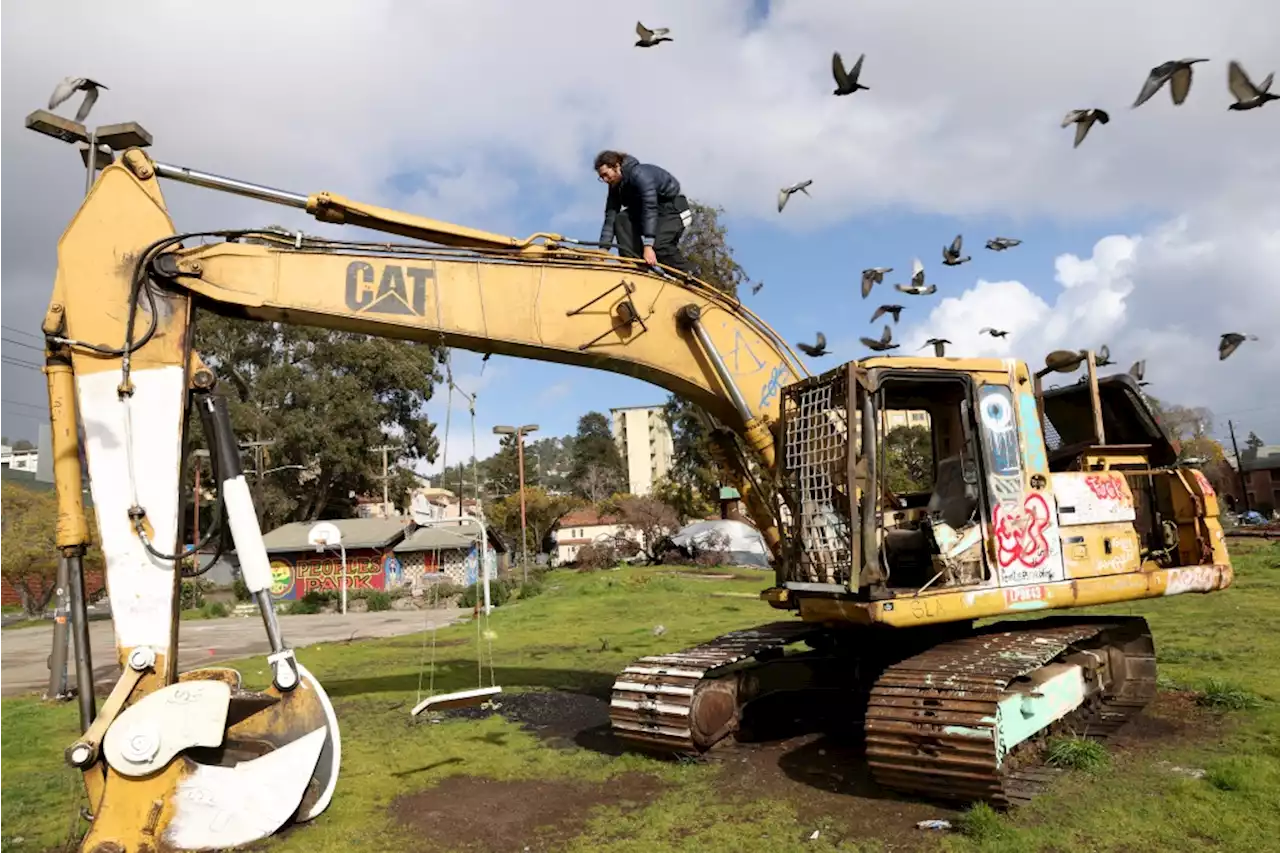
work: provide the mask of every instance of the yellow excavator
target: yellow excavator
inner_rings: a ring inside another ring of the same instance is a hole
[[[69,567],[82,734],[66,748],[65,761],[84,774],[90,822],[81,849],[97,853],[235,848],[321,815],[332,799],[342,759],[338,720],[324,690],[284,640],[272,606],[270,568],[218,381],[192,337],[194,311],[344,330],[613,371],[647,380],[693,401],[712,418],[718,459],[775,556],[775,580],[760,597],[790,616],[674,653],[637,659],[617,676],[609,706],[614,732],[630,745],[671,753],[701,753],[736,732],[765,696],[798,707],[818,693],[850,701],[842,726],[864,729],[868,762],[878,784],[907,793],[1008,804],[1030,798],[1045,781],[1044,739],[1069,730],[1104,737],[1145,705],[1157,689],[1153,640],[1143,618],[1054,616],[974,626],[978,620],[1227,588],[1233,580],[1213,490],[1197,471],[1177,466],[1176,449],[1134,382],[1124,375],[1099,378],[1092,352],[1055,351],[1040,371],[1014,359],[880,357],[851,362],[812,377],[780,336],[735,298],[697,280],[549,233],[516,240],[322,193],[301,195],[161,163],[133,146],[107,160],[59,242],[56,281],[43,325],[59,512],[57,547]],[[188,406],[200,415],[218,476],[219,518],[211,537],[228,527],[245,582],[259,605],[269,646],[270,687],[247,691],[234,669],[208,668],[179,673],[180,485],[189,453]],[[302,209],[322,222],[351,224],[405,239],[399,242],[347,241],[260,229],[178,232],[160,191],[163,178]],[[99,707],[85,622],[81,559],[87,543],[81,453],[87,462],[122,675]],[[888,427],[903,420],[928,427],[933,448],[927,486],[899,494],[889,489]],[[1080,382],[1045,389],[1045,376],[1082,371]]]

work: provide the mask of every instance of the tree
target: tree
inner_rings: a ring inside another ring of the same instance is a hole
[[[194,344],[220,380],[219,391],[229,397],[232,423],[240,441],[274,440],[264,451],[263,474],[248,476],[265,530],[284,522],[354,515],[354,496],[381,493],[382,455],[369,450],[382,445],[398,446],[391,458],[390,499],[400,504],[417,479],[404,465],[418,459],[434,460],[439,446],[434,426],[421,413],[439,378],[434,347],[425,343],[397,341],[360,334],[275,323],[254,322],[202,312],[197,318]],[[198,440],[201,430],[199,420],[193,417],[191,429]]]
[[[670,482],[662,487],[663,497],[686,518],[703,518],[713,510],[718,503],[721,474],[712,454],[708,415],[693,403],[673,394],[664,406],[664,415],[672,435],[673,455],[667,478]]]
[[[917,493],[929,490],[933,484],[933,464],[932,439],[930,431],[924,427],[899,426],[891,429],[885,437],[885,450],[886,480],[889,490],[897,494]]]
[[[577,432],[573,444],[573,463],[569,479],[576,494],[586,497],[582,484],[588,482],[588,471],[593,466],[597,466],[615,475],[619,482],[626,482],[626,471],[607,417],[599,412],[592,411],[585,414],[579,419]]]
[[[668,474],[655,481],[650,494],[675,510],[681,521],[685,522],[696,519],[705,519],[716,513],[718,502],[718,489],[715,502],[709,500],[702,492],[678,482]]]
[[[628,530],[635,535],[628,537],[639,546],[640,552],[648,562],[656,562],[658,558],[658,548],[664,539],[677,531],[681,521],[675,509],[655,497],[649,496],[623,495],[607,502],[605,511],[618,517],[623,532],[618,535],[625,537]]]
[[[573,484],[577,492],[589,502],[595,504],[612,495],[624,485],[623,480],[618,471],[604,465],[596,463],[590,463],[583,474],[582,478]]]
[[[1207,407],[1190,407],[1174,404],[1165,404],[1153,398],[1149,398],[1161,421],[1178,446],[1178,460],[1183,461],[1196,459],[1215,462],[1224,458],[1224,453],[1220,443],[1211,437],[1214,420],[1214,414]]]
[[[576,497],[564,495],[551,495],[539,486],[525,489],[527,548],[530,554],[539,553],[557,522],[568,513],[582,506],[582,501]],[[519,493],[515,493],[486,503],[485,514],[489,524],[501,534],[506,542],[511,543],[515,552],[520,553],[521,526]]]
[[[1255,432],[1250,431],[1245,441],[1245,447],[1256,452],[1259,448],[1263,447],[1265,443],[1259,438]]]
[[[690,200],[690,208],[693,214],[692,224],[684,231],[680,241],[680,248],[688,261],[692,272],[699,279],[733,296],[738,296],[738,287],[749,282],[746,272],[735,260],[727,238],[727,229],[720,221],[720,216],[725,212],[723,208],[710,206]]]
[[[500,440],[498,453],[484,462],[485,492],[491,496],[518,495],[520,482],[519,449],[514,435],[506,434]],[[527,489],[536,482],[536,472],[532,456],[526,447],[524,454],[524,480]]]
[[[5,544],[0,551],[0,567],[4,578],[16,591],[25,612],[31,617],[43,614],[56,588],[55,582],[57,570],[56,530],[58,514],[57,498],[55,491],[30,489],[16,483],[5,481],[0,489],[3,512],[0,516],[0,536]],[[85,570],[101,569],[103,564],[94,514],[90,509],[86,514],[89,526],[90,544],[83,559]]]

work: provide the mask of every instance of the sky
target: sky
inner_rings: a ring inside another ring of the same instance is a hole
[[[1238,433],[1280,443],[1280,314],[1280,101],[1248,112],[1228,111],[1227,61],[1236,58],[1257,82],[1280,64],[1280,6],[1269,0],[1166,0],[1157,16],[1141,3],[873,2],[542,2],[535,18],[516,0],[447,3],[221,2],[138,3],[128,15],[103,15],[99,3],[5,3],[1,21],[3,414],[5,436],[34,438],[47,403],[33,345],[56,271],[56,241],[82,199],[84,172],[72,148],[22,128],[64,75],[89,76],[106,84],[90,123],[137,120],[153,134],[155,159],[302,193],[327,192],[518,237],[546,229],[588,240],[598,235],[605,191],[590,169],[596,150],[620,148],[674,172],[689,197],[722,208],[736,258],[764,289],[746,300],[792,343],[826,333],[832,354],[806,362],[813,373],[868,354],[858,337],[880,335],[867,321],[881,301],[906,305],[893,337],[909,355],[933,335],[951,340],[948,354],[1014,356],[1038,367],[1050,349],[1108,346],[1119,370],[1145,358],[1149,393],[1170,402],[1211,408],[1220,438],[1230,418]],[[664,402],[666,390],[633,379],[580,368],[455,352],[455,382],[477,398],[476,448],[482,458],[497,448],[493,425],[537,423],[543,436],[570,434],[585,411]],[[319,234],[363,234],[315,223],[300,212],[184,185],[163,185],[172,215],[182,230],[280,224]],[[1187,102],[1174,106],[1166,89],[1137,109],[1130,108],[1151,66],[1182,57],[1200,57]],[[860,93],[832,96],[831,54],[838,49],[849,64],[865,53]],[[1111,113],[1076,150],[1061,122],[1067,110],[1095,107]],[[465,402],[456,396],[447,449],[451,462],[471,456],[471,428]],[[889,286],[908,277],[913,257],[922,259],[935,296],[907,297]],[[674,41],[647,50],[634,47],[636,14],[648,27],[669,26]],[[876,265],[894,268],[869,299],[859,296],[859,270]],[[1217,338],[1226,331],[1257,334],[1225,362],[1217,360]],[[970,263],[942,267],[941,248],[960,232]],[[812,178],[811,197],[796,195],[779,215],[777,188]],[[1000,254],[982,247],[994,235],[1018,237],[1023,244]],[[442,387],[425,414],[443,424],[448,396]],[[1001,341],[977,334],[986,325],[1010,331]]]

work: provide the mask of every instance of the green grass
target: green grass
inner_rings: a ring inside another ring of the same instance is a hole
[[[1048,744],[1046,761],[1049,765],[1062,768],[1086,771],[1100,770],[1108,765],[1110,758],[1105,746],[1100,742],[1083,737],[1075,735],[1051,739]]]
[[[1261,850],[1280,833],[1280,609],[1280,545],[1232,546],[1237,584],[1224,593],[1182,596],[1097,610],[1147,616],[1155,633],[1163,687],[1199,689],[1206,706],[1194,712],[1204,730],[1144,749],[1106,751],[1106,763],[1090,763],[1086,747],[1067,747],[1089,771],[1070,770],[1033,804],[1006,815],[975,807],[955,821],[958,831],[883,838],[866,813],[893,815],[907,804],[848,796],[846,805],[815,815],[811,803],[762,791],[729,794],[736,770],[721,762],[665,763],[629,753],[616,757],[582,748],[556,748],[500,718],[430,722],[408,715],[418,693],[424,635],[309,646],[298,656],[327,688],[343,726],[343,770],[334,802],[319,820],[263,844],[267,851],[440,850],[394,821],[388,806],[395,797],[429,789],[455,774],[506,780],[571,780],[609,787],[624,773],[641,772],[658,778],[663,786],[646,806],[601,806],[557,839],[557,851],[808,850],[944,849],[958,851]],[[546,687],[606,694],[617,670],[637,656],[681,648],[724,632],[786,616],[753,599],[766,576],[701,581],[646,568],[597,573],[551,572],[537,597],[496,608],[490,623],[496,679],[507,693]],[[25,844],[2,848],[38,852],[62,843],[78,792],[60,756],[75,734],[76,709],[23,698],[3,701],[3,836],[24,835]],[[475,687],[477,679],[476,625],[439,630],[435,682],[436,691]],[[266,683],[264,661],[254,658],[238,664],[249,685]],[[1204,768],[1204,779],[1172,771],[1172,766]]]

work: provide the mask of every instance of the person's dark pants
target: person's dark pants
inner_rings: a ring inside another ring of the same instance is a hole
[[[658,210],[654,247],[657,260],[660,264],[692,275],[689,264],[679,248],[679,241],[685,229],[680,210],[674,202],[660,202]],[[615,236],[620,255],[635,258],[643,257],[640,218],[642,213],[638,210],[626,209],[620,212],[615,222]]]

